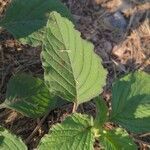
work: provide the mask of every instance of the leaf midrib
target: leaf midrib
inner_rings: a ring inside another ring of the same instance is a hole
[[[72,63],[70,59],[70,57],[68,54],[69,61],[71,65],[70,64],[71,68],[71,69],[73,73],[72,75],[73,75],[75,86],[76,97],[75,97],[74,101],[76,104],[78,100],[77,99],[77,87],[76,83],[77,85],[74,73],[72,66]],[[61,35],[63,42],[64,44],[65,42],[64,47],[67,49],[65,41],[63,36],[61,32],[61,29],[57,20],[54,14],[53,13],[53,18],[54,18],[58,27],[60,35]],[[65,24],[67,23],[65,21],[67,20],[64,20]]]

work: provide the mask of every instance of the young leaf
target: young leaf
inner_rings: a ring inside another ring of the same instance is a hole
[[[146,132],[150,131],[150,105],[150,86],[149,82],[150,77],[147,73],[141,72],[134,72],[136,73],[131,73],[117,81],[115,83],[113,86],[113,90],[112,107],[112,113],[111,120],[119,124],[124,127],[130,131],[138,133]]]
[[[42,80],[38,78],[35,78],[30,75],[24,74],[20,74],[22,75],[16,75],[15,77],[11,78],[9,82],[7,87],[6,98],[5,102],[1,105],[8,108],[13,109],[20,112],[21,113],[26,116],[34,118],[39,117],[46,113],[49,110],[51,110],[57,107],[58,101],[58,100],[54,98],[53,100],[51,96],[50,97],[49,91]]]
[[[133,141],[132,138],[129,137],[128,133],[124,130],[120,128],[115,129],[110,131],[103,131],[103,133],[100,137],[99,139],[100,143],[104,148],[106,150],[137,150],[137,146],[136,145]]]
[[[27,147],[26,146],[21,139],[16,137],[16,136],[12,134],[7,130],[4,128],[0,126],[0,150],[27,150]]]
[[[12,0],[12,2],[9,7],[4,18],[0,23],[0,27],[1,26],[5,28],[10,32],[12,33],[14,37],[18,39],[24,44],[29,44],[33,46],[36,46],[41,44],[41,42],[43,39],[45,31],[45,27],[47,22],[47,18],[48,14],[52,11],[56,11],[60,13],[61,15],[70,19],[72,19],[69,10],[58,0]]]
[[[94,135],[92,131],[93,122],[93,118],[91,116],[91,118],[86,115],[76,114],[78,113],[76,113],[66,119],[63,123],[55,125],[52,129],[47,135],[43,137],[38,147],[39,150],[45,150],[49,149],[58,150],[93,150],[94,139]]]
[[[108,108],[105,101],[99,96],[100,97],[95,98],[95,100],[97,111],[95,121],[94,127],[97,128],[102,128],[102,127],[107,120],[108,118],[107,112],[108,114]]]
[[[106,76],[106,71],[101,64],[101,59],[95,54],[93,50],[94,48],[92,44],[82,39],[79,32],[75,30],[73,24],[68,20],[62,17],[56,12],[52,12],[48,21],[47,25],[47,29],[45,39],[43,43],[43,48],[41,56],[42,56],[42,63],[45,72],[44,75],[46,83],[50,88],[51,92],[55,93],[67,100],[79,104],[88,101],[94,97],[96,97],[101,91],[102,93],[102,88],[105,84]]]

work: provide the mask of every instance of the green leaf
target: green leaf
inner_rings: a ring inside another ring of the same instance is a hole
[[[130,131],[138,133],[146,132],[150,132],[150,98],[150,75],[144,72],[134,72],[136,73],[131,73],[129,74],[114,83],[113,87],[113,91],[112,106],[112,113],[111,120],[114,122],[119,124]]]
[[[77,113],[65,119],[67,120],[60,124],[56,124],[47,135],[43,137],[39,145],[39,150],[45,150],[49,149],[58,150],[93,150],[94,139],[94,135],[92,131],[93,122],[93,118],[86,115],[77,114]]]
[[[75,30],[73,24],[68,20],[62,17],[56,12],[52,12],[48,21],[47,25],[47,29],[45,39],[43,43],[43,48],[41,56],[42,56],[42,64],[44,68],[44,75],[46,83],[50,88],[51,92],[55,93],[61,97],[71,102],[79,104],[88,101],[102,92],[102,88],[105,84],[106,76],[107,72],[106,71],[101,64],[101,60],[94,52],[94,48],[92,44],[82,39],[79,32]]]
[[[95,100],[97,111],[95,121],[94,127],[97,128],[102,128],[102,127],[104,124],[108,119],[108,114],[107,116],[108,112],[108,108],[105,101],[99,96],[100,97],[95,98]]]
[[[55,11],[59,12],[62,16],[69,18],[71,21],[72,19],[71,15],[68,9],[58,0],[12,0],[12,2],[8,8],[6,12],[6,14],[4,18],[0,23],[0,27],[1,26],[5,28],[10,32],[12,33],[14,37],[18,39],[24,44],[29,44],[33,46],[35,46],[40,45],[42,41],[44,36],[46,23],[47,23],[48,15],[51,11]]]
[[[100,136],[99,141],[100,139],[100,144],[105,147],[103,148],[106,150],[137,150],[137,146],[136,145],[133,141],[132,138],[129,137],[128,133],[124,130],[120,128],[115,129],[110,131],[103,131],[103,134]]]
[[[16,136],[12,134],[7,130],[4,128],[0,126],[0,150],[27,150],[27,147],[26,146],[21,139],[16,137]]]
[[[4,106],[8,108],[13,109],[21,113],[26,116],[33,118],[39,117],[45,114],[46,112],[51,110],[55,108],[59,105],[61,105],[63,101],[62,102],[58,101],[59,100],[55,98],[53,99],[50,95],[49,91],[42,80],[38,78],[35,78],[30,75],[24,74],[20,74],[22,75],[16,75],[15,77],[11,78],[8,84],[7,88],[6,99],[2,106]]]

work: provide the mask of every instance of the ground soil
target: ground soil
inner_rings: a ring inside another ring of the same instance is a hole
[[[150,10],[149,0],[142,1],[140,0],[69,0],[62,0],[65,5],[69,8],[76,21],[76,28],[82,33],[82,37],[92,42],[95,47],[95,51],[103,60],[103,65],[108,71],[107,83],[102,94],[111,110],[111,86],[114,80],[122,75],[135,70],[143,70],[150,73],[150,27],[149,21],[150,17],[149,8]],[[33,48],[27,45],[22,45],[15,40],[7,31],[0,29],[0,100],[0,104],[5,98],[7,84],[11,76],[19,72],[27,72],[32,74],[35,76],[43,75],[43,70],[41,66],[40,56],[41,48]],[[48,115],[38,119],[32,119],[25,117],[14,111],[6,109],[0,110],[0,124],[10,130],[15,134],[21,137],[27,144],[30,150],[31,149],[35,148],[43,135],[48,132],[49,128],[56,123],[62,121],[72,110],[72,104],[68,104],[49,113]],[[140,150],[150,149],[150,134],[148,133],[143,135],[132,135],[134,138]],[[78,111],[90,114],[94,116],[95,112],[95,106],[92,101],[81,106]],[[124,18],[126,25],[125,27],[113,25],[109,18],[113,19],[115,13],[118,13]],[[0,18],[4,15],[5,10],[10,1],[11,0],[0,0]],[[97,143],[95,145],[95,149],[100,149]],[[32,136],[32,133],[37,126],[38,128]],[[108,124],[107,127],[113,127],[113,124]]]

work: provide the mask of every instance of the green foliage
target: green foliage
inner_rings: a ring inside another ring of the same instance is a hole
[[[141,72],[134,72],[136,73],[131,73],[129,74],[114,83],[113,88],[113,92],[112,90],[113,95],[112,102],[112,109],[111,120],[119,124],[124,127],[130,131],[138,133],[146,132],[150,131],[150,105],[150,83],[149,81],[150,77],[147,73]]]
[[[66,118],[64,122],[60,124],[56,124],[56,125],[52,127],[51,131],[45,136],[42,139],[39,145],[39,150],[45,150],[49,149],[58,150],[93,150],[94,138],[94,134],[92,130],[93,122],[93,118],[86,115],[77,114],[77,113],[71,116]]]
[[[95,98],[95,100],[97,111],[96,115],[95,124],[94,126],[97,128],[99,128],[99,129],[103,127],[104,123],[108,120],[108,108],[105,101],[100,97],[96,97],[98,98]]]
[[[26,146],[21,139],[16,137],[16,136],[12,134],[7,130],[4,128],[0,126],[0,150],[27,150],[27,147]]]
[[[45,31],[45,27],[47,22],[48,17],[50,12],[55,11],[59,12],[62,16],[66,17],[72,20],[71,14],[70,13],[66,7],[58,0],[12,0],[12,2],[6,12],[6,14],[3,20],[1,21],[0,22],[0,26],[4,27],[5,28],[10,32],[12,33],[14,37],[18,39],[24,44],[28,44],[34,46],[40,45],[43,43],[41,43],[43,39]]]
[[[106,70],[102,67],[101,63],[101,59],[95,54],[93,50],[94,48],[92,44],[82,39],[79,32],[75,30],[73,25],[70,21],[65,18],[61,17],[57,12],[52,12],[48,21],[47,25],[45,38],[43,43],[42,58],[42,64],[44,68],[44,75],[45,81],[49,88],[52,93],[55,93],[61,97],[71,102],[78,104],[88,101],[97,96],[101,91],[102,93],[102,88],[105,84],[106,80]]]
[[[5,15],[4,19],[0,21],[0,25],[7,29],[9,31],[24,44],[29,44],[33,46],[42,45],[41,59],[44,70],[44,81],[26,74],[17,75],[9,80],[6,95],[6,100],[0,105],[0,109],[5,108],[10,108],[22,113],[23,115],[34,118],[40,117],[49,111],[66,103],[60,97],[71,102],[76,106],[84,102],[86,102],[99,95],[102,91],[103,86],[105,85],[107,72],[101,65],[101,60],[94,52],[94,46],[89,42],[82,39],[79,32],[74,27],[73,23],[66,18],[71,19],[69,11],[57,0],[13,0]],[[124,129],[118,128],[111,130],[105,130],[105,123],[110,122],[111,121],[120,125],[131,132],[139,133],[148,132],[150,128],[149,124],[150,120],[150,93],[149,74],[142,72],[135,72],[127,75],[115,82],[112,89],[112,110],[109,115],[108,108],[104,100],[99,97],[95,98],[97,110],[95,120],[93,117],[76,113],[72,114],[61,123],[54,125],[48,134],[43,137],[38,147],[39,150],[45,150],[49,149],[56,150],[94,150],[93,146],[96,139],[97,139],[105,150],[135,150],[138,149],[132,139]],[[27,148],[23,142],[18,138],[10,133],[2,127],[0,127],[0,149],[17,150],[26,150]]]
[[[5,102],[3,104],[5,107],[10,108],[16,110],[20,112],[24,115],[30,117],[35,118],[39,117],[43,115],[49,110],[49,111],[55,108],[64,102],[63,100],[60,104],[60,100],[51,97],[49,91],[42,80],[38,78],[33,77],[30,75],[25,74],[21,74],[20,75],[16,75],[16,76],[11,78],[9,82],[7,87],[6,98]]]
[[[137,146],[136,145],[133,141],[131,137],[129,137],[128,133],[124,130],[120,128],[116,128],[116,129],[109,131],[105,131],[105,129],[99,139],[100,140],[100,144],[107,150],[137,150]]]

